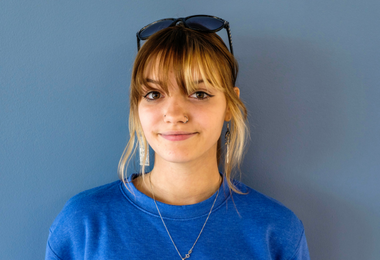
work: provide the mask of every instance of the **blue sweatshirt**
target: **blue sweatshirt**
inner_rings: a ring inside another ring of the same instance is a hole
[[[178,254],[163,224],[152,199],[139,191],[131,183],[128,190],[120,180],[112,183],[83,192],[70,199],[56,219],[51,227],[46,250],[46,260],[61,259],[67,260],[72,259],[113,259],[117,260],[126,259],[181,259]],[[249,194],[241,195],[234,193],[230,194],[225,180],[219,190],[219,194],[209,219],[202,233],[191,254],[190,259],[250,259],[303,260],[310,259],[304,229],[300,220],[288,209],[280,203],[250,188],[239,182],[234,182],[240,190]],[[215,199],[216,194],[202,202],[193,205],[177,206],[157,202],[160,211],[170,233],[183,258],[195,242]]]

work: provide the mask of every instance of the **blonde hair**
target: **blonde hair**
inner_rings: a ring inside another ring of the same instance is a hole
[[[130,94],[130,103],[129,126],[130,138],[119,161],[118,170],[120,178],[126,184],[126,169],[135,153],[138,145],[144,147],[145,152],[143,162],[145,162],[148,152],[148,145],[142,129],[138,113],[138,106],[144,93],[149,87],[146,76],[148,71],[153,69],[155,74],[159,77],[163,91],[168,93],[168,80],[169,70],[173,70],[178,85],[183,93],[191,94],[196,88],[195,80],[203,79],[207,87],[212,87],[224,92],[229,110],[231,114],[230,130],[229,159],[221,146],[221,138],[219,138],[216,158],[219,165],[224,161],[223,173],[228,183],[229,188],[235,192],[242,194],[233,183],[235,173],[240,172],[240,166],[242,161],[246,140],[249,134],[247,120],[247,109],[234,90],[238,71],[238,64],[234,57],[228,50],[222,39],[216,33],[205,33],[189,29],[180,25],[164,29],[151,36],[140,49],[135,60],[131,79]],[[144,177],[145,167],[144,164],[141,168],[141,173]]]

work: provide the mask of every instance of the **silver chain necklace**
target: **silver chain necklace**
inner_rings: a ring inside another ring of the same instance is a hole
[[[173,239],[172,238],[168,229],[161,214],[156,202],[151,180],[151,175],[149,175],[149,178],[150,186],[154,201],[156,208],[164,226],[178,254],[182,260],[184,260],[190,258],[190,256],[194,247],[196,244],[201,235],[206,224],[209,218],[216,201],[219,193],[219,188],[217,194],[211,208],[200,232],[196,240],[191,248],[185,256],[186,257],[182,257]]]

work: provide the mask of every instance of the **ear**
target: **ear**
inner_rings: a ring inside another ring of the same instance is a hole
[[[240,97],[240,89],[238,87],[234,87],[234,91],[238,97],[239,99]]]
[[[230,111],[228,107],[227,108],[225,117],[225,121],[227,121],[227,122],[231,120],[232,118],[231,112]],[[240,89],[238,87],[234,87],[234,91],[238,98],[240,97]]]

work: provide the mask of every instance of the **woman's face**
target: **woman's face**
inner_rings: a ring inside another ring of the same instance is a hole
[[[146,91],[138,106],[138,112],[143,131],[148,142],[156,154],[156,160],[162,160],[174,163],[183,163],[195,161],[210,160],[216,160],[217,143],[225,120],[230,120],[230,113],[227,111],[226,100],[224,93],[212,87],[207,88],[205,84],[200,80],[197,84],[197,90],[189,95],[182,93],[176,82],[174,73],[170,71],[168,84],[169,90],[168,95],[162,91],[158,78],[152,73],[148,73],[147,78],[150,83],[150,86],[156,89]]]

